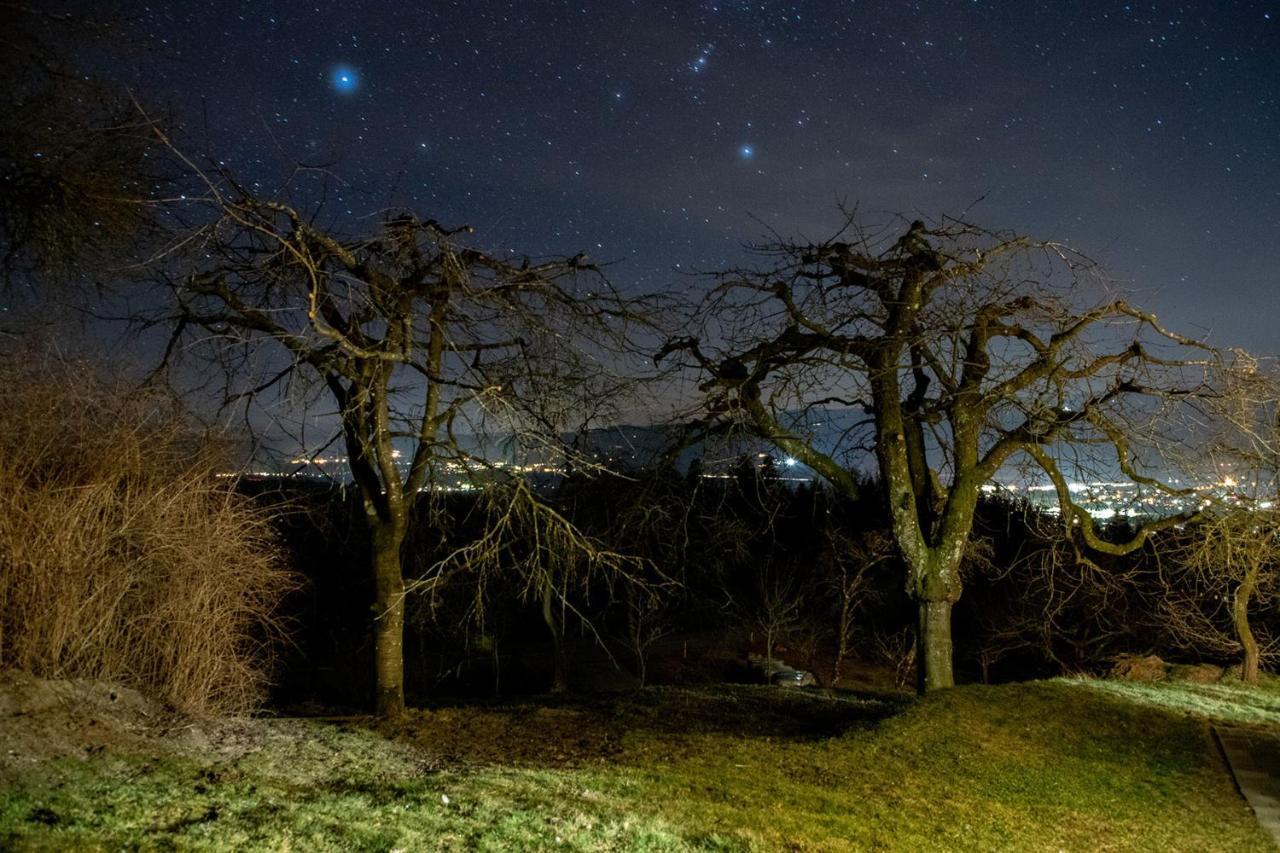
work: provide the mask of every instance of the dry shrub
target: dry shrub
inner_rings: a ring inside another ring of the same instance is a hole
[[[1166,680],[1168,673],[1168,665],[1159,657],[1155,655],[1133,655],[1123,654],[1116,657],[1112,668],[1109,673],[1109,677],[1115,680],[1120,680],[1138,682],[1153,682]]]
[[[190,714],[244,710],[261,698],[271,643],[280,637],[277,606],[294,583],[272,531],[269,514],[234,492],[234,481],[216,478],[217,454],[179,407],[163,394],[113,387],[82,365],[41,358],[33,367],[0,360],[0,541],[0,667],[14,667],[44,677],[102,679],[136,687]]]

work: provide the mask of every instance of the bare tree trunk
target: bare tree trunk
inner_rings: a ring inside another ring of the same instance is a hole
[[[838,623],[838,639],[836,653],[832,668],[832,673],[830,684],[833,688],[841,677],[843,664],[848,652],[848,638],[851,619],[851,602],[846,594],[842,599]]]
[[[501,665],[498,639],[495,636],[492,643],[492,659],[494,671],[493,695],[496,699],[501,696]]]
[[[646,650],[647,642],[645,621],[641,603],[637,599],[637,592],[629,586],[626,591],[629,642],[636,661],[636,673],[639,680],[639,685],[642,689],[646,685],[647,669]]]
[[[1233,620],[1237,637],[1243,650],[1243,657],[1241,671],[1241,680],[1254,685],[1258,681],[1260,658],[1259,646],[1250,626],[1248,612],[1255,585],[1255,579],[1250,575],[1237,588],[1233,601]]]
[[[563,623],[555,612],[553,590],[550,584],[546,584],[543,593],[542,612],[544,620],[552,636],[553,677],[551,688],[551,693],[562,693],[568,690],[568,678],[566,657],[565,652]]]
[[[952,601],[919,601],[918,671],[918,688],[921,693],[954,686],[952,662],[951,614]]]
[[[404,660],[403,649],[405,592],[401,566],[401,547],[403,536],[386,526],[373,529],[372,552],[375,584],[374,622],[376,714],[383,717],[396,717],[403,713],[405,704],[404,691]]]
[[[647,680],[647,659],[643,638],[637,634],[635,640],[635,650],[637,666],[637,674],[639,682],[639,687],[645,687]]]

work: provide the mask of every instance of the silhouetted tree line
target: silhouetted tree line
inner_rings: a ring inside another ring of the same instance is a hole
[[[481,698],[564,689],[609,689],[643,684],[760,680],[748,657],[772,656],[813,672],[821,686],[905,687],[914,679],[915,607],[903,589],[879,481],[862,477],[862,499],[853,503],[821,483],[786,483],[746,459],[729,478],[702,477],[696,460],[687,474],[668,468],[571,476],[539,496],[585,532],[645,561],[643,584],[620,584],[605,576],[565,591],[566,608],[548,620],[541,597],[530,598],[500,576],[487,583],[466,574],[410,600],[406,636],[406,692],[410,703],[440,697]],[[1222,605],[1221,592],[1205,592],[1178,562],[1186,530],[1158,537],[1139,550],[1083,564],[1064,551],[1057,518],[1021,500],[995,495],[978,502],[973,551],[964,564],[966,592],[955,608],[955,659],[963,681],[997,682],[1067,674],[1105,675],[1120,656],[1155,654],[1171,662],[1239,666],[1240,648],[1222,640],[1230,625],[1219,620],[1219,642],[1190,641],[1170,617],[1170,603],[1195,601],[1209,613]],[[246,482],[241,488],[306,509],[279,519],[287,546],[310,581],[283,608],[293,620],[294,646],[279,660],[277,702],[362,707],[373,688],[369,574],[357,568],[369,551],[354,490],[306,481]],[[404,556],[409,580],[427,576],[453,549],[484,534],[483,497],[456,491],[425,502]],[[1113,519],[1098,534],[1118,542],[1133,537],[1133,524]],[[1264,637],[1277,636],[1280,620],[1273,610],[1263,610],[1254,627]]]

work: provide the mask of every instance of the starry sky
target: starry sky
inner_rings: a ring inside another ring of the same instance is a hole
[[[1280,2],[1035,2],[1028,0],[661,2],[654,0],[359,2],[173,2],[97,3],[92,8],[118,15],[133,45],[103,66],[149,101],[172,107],[185,125],[185,144],[226,162],[243,179],[267,190],[295,163],[328,164],[340,181],[327,197],[326,212],[341,227],[360,228],[389,205],[409,205],[425,216],[477,226],[482,244],[534,253],[588,251],[623,288],[693,286],[680,272],[715,269],[743,260],[742,246],[772,228],[786,235],[822,238],[837,226],[837,202],[855,204],[873,222],[899,211],[911,217],[966,213],[976,223],[1069,242],[1095,259],[1168,323],[1222,344],[1280,354]]]

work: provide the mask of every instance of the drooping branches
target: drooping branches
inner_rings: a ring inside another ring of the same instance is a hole
[[[475,435],[500,431],[529,454],[561,447],[553,413],[602,406],[602,389],[624,386],[608,375],[632,325],[645,319],[634,303],[619,297],[584,255],[540,260],[500,256],[469,245],[470,228],[451,229],[408,213],[389,215],[374,233],[352,238],[316,224],[317,218],[282,200],[258,197],[225,173],[200,173],[206,192],[183,208],[195,224],[157,258],[171,265],[162,281],[170,296],[165,309],[145,321],[172,329],[168,354],[201,352],[223,371],[226,402],[272,401],[297,390],[329,396],[337,408],[330,418],[345,447],[350,475],[360,492],[372,538],[380,712],[396,713],[403,703],[401,641],[405,594],[400,554],[419,494],[432,491],[446,477],[491,470],[492,462],[476,446]],[[554,543],[574,548],[582,542],[561,536]]]

